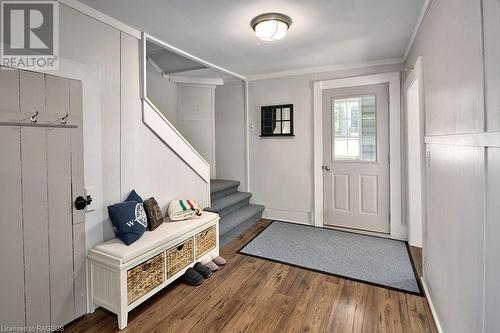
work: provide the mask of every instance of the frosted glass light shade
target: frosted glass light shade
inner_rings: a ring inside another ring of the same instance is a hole
[[[290,26],[292,21],[289,17],[283,14],[271,13],[266,13],[268,14],[263,14],[256,17],[252,20],[251,25],[255,32],[257,38],[267,41],[272,41],[279,40],[285,37]]]
[[[279,40],[285,37],[288,29],[288,26],[284,22],[276,20],[269,20],[257,24],[255,28],[256,37],[260,39],[268,41]]]

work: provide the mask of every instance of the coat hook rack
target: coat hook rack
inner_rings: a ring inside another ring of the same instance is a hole
[[[38,113],[38,109],[35,114],[30,118],[32,123],[37,123],[38,119],[39,111]]]
[[[62,125],[66,125],[67,123],[68,113],[67,113],[62,117],[61,117],[59,121]]]

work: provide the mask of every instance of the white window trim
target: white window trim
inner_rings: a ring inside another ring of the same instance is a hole
[[[322,168],[323,162],[323,115],[322,102],[323,90],[385,83],[389,83],[389,108],[390,166],[390,237],[394,239],[407,240],[407,226],[402,224],[401,162],[401,136],[400,73],[398,72],[386,73],[330,80],[318,81],[314,82],[314,213],[313,222],[316,227],[324,227],[323,220],[324,213],[323,198],[323,172]]]

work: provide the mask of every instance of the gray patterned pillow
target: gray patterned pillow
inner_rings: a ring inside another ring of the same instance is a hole
[[[146,213],[148,222],[148,229],[151,231],[155,229],[160,225],[162,224],[164,220],[159,206],[157,202],[154,197],[151,198],[143,202],[144,206],[144,209]]]

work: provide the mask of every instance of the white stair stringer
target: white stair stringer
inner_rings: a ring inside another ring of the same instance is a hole
[[[206,182],[210,183],[210,165],[182,135],[178,131],[158,109],[147,98],[143,98],[143,122],[148,127],[166,144],[189,166]]]

